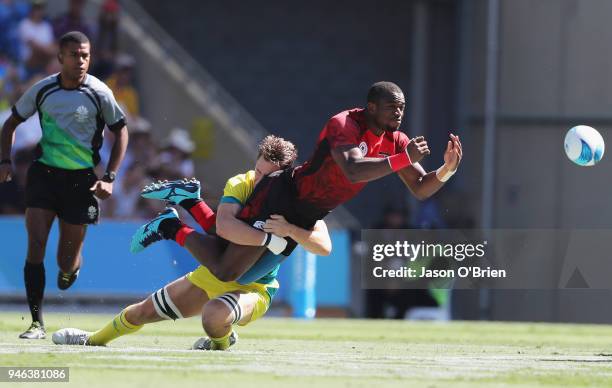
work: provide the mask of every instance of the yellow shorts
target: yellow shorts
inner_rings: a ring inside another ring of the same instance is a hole
[[[192,284],[206,292],[210,300],[229,292],[237,291],[241,291],[245,293],[255,293],[258,297],[250,320],[242,325],[245,325],[263,316],[267,311],[271,303],[272,298],[280,286],[276,279],[267,284],[262,284],[253,282],[247,285],[242,285],[235,281],[229,282],[224,282],[215,277],[205,266],[199,266],[197,269],[187,274],[186,277]]]

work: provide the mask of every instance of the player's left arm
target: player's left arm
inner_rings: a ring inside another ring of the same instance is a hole
[[[420,164],[415,163],[397,172],[400,178],[418,200],[424,200],[435,194],[456,171],[460,163],[462,156],[462,146],[459,137],[451,134],[444,155],[444,163],[441,167],[434,171],[427,173]]]
[[[115,138],[105,175],[92,186],[90,190],[95,192],[96,196],[101,199],[107,199],[112,195],[114,178],[120,166],[126,152],[128,143],[128,133],[126,125],[125,115],[114,97],[113,93],[106,85],[102,85],[100,89],[102,96],[102,105],[101,110],[102,116],[110,131],[114,133]]]
[[[271,233],[280,237],[290,237],[310,252],[320,256],[328,256],[331,252],[332,248],[332,244],[326,224],[323,220],[318,220],[311,231],[290,223],[281,215],[274,214],[269,217],[264,226],[264,231]]]
[[[114,176],[118,170],[125,155],[129,139],[127,127],[123,124],[119,129],[113,130],[115,137],[106,171],[106,173],[103,178],[97,181],[90,189],[90,190],[95,192],[95,196],[103,200],[108,198],[112,195]]]

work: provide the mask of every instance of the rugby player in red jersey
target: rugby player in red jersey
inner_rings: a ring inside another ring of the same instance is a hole
[[[318,220],[326,216],[331,210],[355,196],[367,183],[396,172],[406,186],[417,199],[423,200],[436,193],[456,171],[462,158],[462,149],[459,137],[451,134],[444,155],[444,162],[439,169],[427,173],[417,162],[431,152],[422,135],[411,140],[399,129],[404,114],[405,104],[404,94],[396,84],[389,82],[377,82],[369,89],[366,107],[347,110],[332,117],[322,130],[313,156],[301,166],[285,169],[265,177],[258,183],[247,202],[237,215],[237,219],[257,228],[262,228],[272,214],[282,215],[290,223],[305,229],[311,229]],[[172,239],[188,249],[196,259],[222,281],[235,281],[250,268],[268,248],[287,257],[297,245],[294,240],[285,237],[279,249],[279,239],[268,233],[258,245],[240,245],[232,241],[220,251],[212,241],[213,236],[206,236],[198,233],[167,212],[163,220],[155,219],[145,226],[134,243],[141,249],[162,238]],[[208,210],[197,212],[203,217],[214,217],[214,213]],[[198,202],[199,207],[207,206],[202,202]],[[272,239],[274,248],[269,245]]]

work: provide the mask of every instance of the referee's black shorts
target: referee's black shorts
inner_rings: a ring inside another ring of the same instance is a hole
[[[283,215],[288,222],[297,226],[308,230],[312,229],[317,221],[325,217],[329,212],[317,208],[316,206],[298,201],[298,193],[293,178],[293,169],[286,169],[262,178],[240,212],[237,217],[252,226],[257,228],[262,229],[265,222],[271,215],[276,214]],[[288,256],[295,248],[298,244],[293,240],[287,237],[288,243],[287,248],[283,251],[283,255]]]
[[[98,202],[90,189],[98,179],[92,169],[68,170],[49,166],[40,162],[34,161],[28,170],[25,194],[25,203],[27,208],[40,208],[54,211],[60,219],[68,223],[77,225],[96,224],[99,219],[99,207]]]

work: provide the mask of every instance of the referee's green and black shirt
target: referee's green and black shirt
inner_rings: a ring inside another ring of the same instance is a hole
[[[103,131],[105,124],[112,131],[121,129],[125,124],[125,115],[117,103],[111,90],[101,81],[95,77],[87,74],[81,85],[74,89],[66,89],[61,86],[59,74],[54,74],[37,82],[25,92],[12,109],[13,114],[23,121],[38,111],[43,136],[37,148],[37,160],[49,166],[72,170],[92,168],[100,161],[99,151],[103,140]]]

